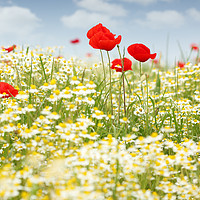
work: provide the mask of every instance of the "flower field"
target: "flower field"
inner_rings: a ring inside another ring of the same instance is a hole
[[[40,49],[23,49],[18,46],[15,50],[8,53],[2,51],[0,57],[0,92],[1,96],[0,125],[0,199],[23,200],[135,200],[200,199],[200,68],[200,64],[189,62],[180,67],[177,65],[166,70],[157,63],[149,62],[144,65],[134,61],[131,69],[123,70],[122,59],[114,62],[105,62],[90,63],[74,57],[67,59],[62,57],[56,58],[54,48]],[[8,90],[4,83],[8,83],[10,85]],[[113,66],[118,62],[118,68]],[[121,70],[117,69],[122,65]]]

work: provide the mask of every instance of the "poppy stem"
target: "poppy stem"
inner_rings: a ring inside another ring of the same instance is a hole
[[[143,97],[143,92],[142,81],[141,76],[142,78],[142,64],[143,63],[139,62],[139,66],[140,78],[140,82],[142,95]]]
[[[148,130],[149,130],[148,126],[149,122],[148,123],[149,119],[149,115],[148,104],[148,97],[149,93],[148,88],[148,76],[149,75],[145,74],[146,78],[146,84],[147,96],[146,109],[146,125],[147,133],[148,135]]]
[[[140,78],[141,80],[142,68],[142,64],[143,63],[139,62],[139,66]]]
[[[106,76],[105,71],[105,67],[104,63],[102,50],[100,48],[100,52],[102,63],[104,75],[104,79],[106,83]]]
[[[121,100],[121,81],[119,81],[119,95],[118,99],[119,97],[118,102],[119,102],[118,107],[118,124],[120,124],[120,114]]]
[[[107,54],[109,63],[109,67],[110,81],[110,94],[111,108],[111,113],[113,116],[113,108],[112,95],[112,90],[111,92],[112,86],[111,88],[112,84],[111,86],[112,82],[111,84],[112,80],[111,77],[112,79],[111,70],[111,63],[109,53],[107,50]]]
[[[122,59],[121,53],[119,47],[119,45],[117,45],[118,50],[122,65],[122,75],[123,89],[124,104],[124,113],[126,118],[126,104],[125,89],[125,83],[124,78],[125,80],[124,75],[124,59]]]

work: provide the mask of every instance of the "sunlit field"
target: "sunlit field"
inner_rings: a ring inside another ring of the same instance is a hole
[[[185,63],[167,67],[157,59],[141,63],[132,59],[132,70],[120,71],[110,68],[112,64],[109,56],[104,51],[98,62],[94,62],[88,58],[84,60],[77,57],[66,58],[57,56],[58,49],[49,47],[33,49],[18,46],[13,50],[9,52],[2,50],[0,54],[0,91],[1,95],[0,126],[0,199],[23,200],[127,200],[137,199],[146,200],[200,199],[200,64],[198,64],[198,53],[194,52],[195,59],[190,59]],[[19,93],[14,95],[1,86],[3,82],[8,83],[16,89]]]

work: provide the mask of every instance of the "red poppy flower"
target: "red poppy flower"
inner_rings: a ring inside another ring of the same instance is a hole
[[[121,59],[114,59],[112,62],[111,69],[114,69],[118,72],[122,72],[122,64]],[[124,71],[132,70],[131,66],[132,68],[132,62],[131,60],[127,58],[123,58]]]
[[[6,98],[14,96],[14,97],[18,94],[18,90],[17,90],[12,86],[9,84],[4,82],[0,82],[0,90],[1,98]],[[2,95],[3,93],[3,97]]]
[[[110,30],[105,27],[100,23],[90,29],[87,33],[88,40],[89,39],[91,39],[96,33],[100,32],[107,33],[111,33]]]
[[[110,30],[105,27],[100,23],[99,24],[91,28],[87,33],[88,40],[89,39],[90,39],[89,43],[93,48],[98,49],[109,51],[113,49],[115,46],[121,42],[121,35],[119,35],[116,39],[115,37],[116,35],[110,32]]]
[[[178,65],[180,68],[184,68],[185,64],[184,62],[180,62],[179,60]]]
[[[156,55],[156,53],[152,54],[150,53],[150,49],[147,47],[145,45],[136,43],[137,44],[134,44],[130,45],[127,49],[128,53],[137,60],[141,62],[144,62],[151,58],[151,59],[155,59]]]
[[[77,38],[78,39],[71,40],[70,43],[72,44],[76,44],[80,42],[81,41]]]
[[[16,45],[12,45],[14,46],[11,46],[7,48],[2,47],[2,49],[6,50],[8,53],[12,51],[16,48]]]
[[[109,51],[111,51],[115,46],[121,42],[121,35],[120,35],[116,38],[115,39],[115,35],[111,33],[105,33],[100,31],[101,32],[96,33],[90,40],[89,43],[93,48],[98,49]]]
[[[199,48],[197,44],[193,43],[191,45],[191,49],[197,51],[199,50]]]

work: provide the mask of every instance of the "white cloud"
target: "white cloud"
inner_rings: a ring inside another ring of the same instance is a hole
[[[112,28],[116,28],[120,24],[122,20],[121,17],[125,16],[126,14],[126,10],[119,4],[114,3],[110,3],[109,0],[74,0],[74,1],[80,9],[76,10],[72,15],[67,16],[65,15],[61,17],[61,21],[64,25],[65,26],[71,28],[88,28],[100,22]]]
[[[77,10],[75,13],[70,16],[63,16],[61,19],[61,20],[64,25],[65,26],[71,28],[89,28],[89,27],[94,25],[100,22],[104,24],[109,25],[113,27],[120,23],[118,22],[120,21],[112,19],[110,16],[103,14],[105,15],[103,15],[99,13],[90,12],[83,10]]]
[[[172,28],[177,28],[183,25],[185,19],[183,15],[178,12],[174,10],[168,10],[164,11],[152,11],[146,14],[146,18],[147,19],[143,20],[140,19],[134,21],[140,25],[145,26],[157,29],[167,28],[171,27]]]
[[[158,1],[156,0],[122,0],[124,1],[134,3],[142,4],[143,5],[147,5]]]
[[[186,12],[189,16],[193,18],[193,20],[200,21],[200,11],[199,11],[194,8],[191,8],[186,11]]]
[[[80,7],[85,9],[89,11],[96,12],[105,13],[110,16],[124,16],[126,15],[126,11],[120,4],[110,3],[106,1],[108,0],[75,0],[76,4]]]
[[[0,35],[7,35],[7,34],[12,36],[12,35],[16,37],[17,36],[25,36],[31,34],[39,25],[39,21],[40,21],[35,14],[31,12],[28,8],[26,8],[15,6],[11,6],[9,7],[0,7],[0,26],[1,28]]]
[[[140,5],[145,5],[145,6],[150,4],[160,2],[158,1],[162,2],[160,1],[165,2],[171,2],[174,0],[121,0],[123,1],[133,3],[142,4]]]

